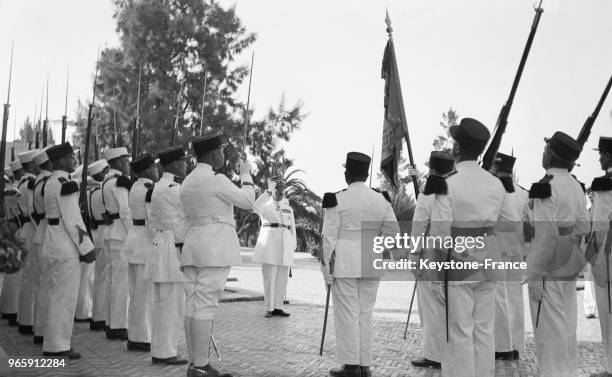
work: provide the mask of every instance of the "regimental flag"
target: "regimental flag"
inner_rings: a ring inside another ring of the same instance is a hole
[[[397,63],[393,44],[391,23],[387,13],[385,20],[387,24],[387,31],[389,34],[389,38],[385,48],[382,65],[382,77],[385,81],[384,113],[384,117],[381,158],[381,170],[384,175],[396,188],[399,187],[398,169],[398,165],[402,148],[402,138],[406,137],[409,143],[409,138]]]

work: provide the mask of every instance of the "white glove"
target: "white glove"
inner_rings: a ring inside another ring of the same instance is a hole
[[[330,265],[328,264],[321,264],[321,271],[323,274],[324,279],[326,283],[326,284],[331,285],[334,283],[334,278],[330,271]]]
[[[592,266],[591,271],[595,282],[598,286],[603,288],[607,283],[607,278],[605,268],[605,266],[600,264],[596,264]]]
[[[437,297],[440,302],[443,303],[445,302],[445,295],[444,286],[442,282],[438,282],[432,281],[431,284],[431,289],[434,295],[434,297]]]
[[[532,280],[528,281],[528,289],[530,298],[535,301],[541,301],[543,297],[544,291],[544,283],[542,279],[535,279],[537,280]]]
[[[277,183],[275,181],[268,179],[268,191],[272,194],[276,193],[275,192]]]
[[[238,167],[239,173],[241,176],[244,175],[250,175],[251,167],[250,162],[246,159],[240,159],[238,162]]]
[[[418,176],[418,173],[415,167],[411,165],[408,165],[408,175],[411,176]]]

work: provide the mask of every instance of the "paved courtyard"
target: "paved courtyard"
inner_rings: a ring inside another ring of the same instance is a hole
[[[311,259],[299,260],[289,284],[286,297],[291,302],[286,308],[292,315],[288,318],[264,318],[263,301],[234,301],[222,303],[215,320],[215,336],[222,358],[220,362],[213,356],[213,365],[224,371],[230,371],[236,376],[255,377],[326,376],[329,368],[335,366],[335,339],[331,312],[323,358],[318,355],[325,298],[324,286],[316,264]],[[421,353],[421,336],[415,305],[409,328],[407,340],[403,340],[404,324],[413,283],[407,281],[381,282],[375,314],[374,375],[394,377],[405,376],[440,376],[439,371],[411,367],[410,359]],[[11,370],[11,376],[185,376],[185,367],[160,367],[151,365],[150,354],[142,352],[127,352],[125,342],[106,340],[103,333],[91,332],[86,324],[75,324],[72,346],[84,356],[81,360],[68,361],[66,368],[29,370]],[[602,359],[598,320],[586,320],[579,304],[579,323],[578,327],[579,347],[578,368],[581,377],[597,371]],[[33,345],[31,336],[18,335],[16,328],[7,326],[6,320],[0,322],[0,345],[12,357],[42,357],[41,347]],[[527,349],[519,362],[496,362],[496,376],[537,376],[531,326],[527,320]],[[230,277],[237,279],[227,284],[230,290],[248,289],[256,299],[262,290],[261,272],[257,265],[247,264],[233,268]],[[184,338],[180,339],[179,352],[186,354]],[[577,295],[581,304],[583,290]],[[237,293],[229,293],[230,300]]]

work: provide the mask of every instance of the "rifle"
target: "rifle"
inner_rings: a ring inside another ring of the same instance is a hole
[[[116,112],[115,107],[116,103],[115,92],[115,87],[113,84],[112,92],[112,96],[114,101],[113,106],[113,140],[112,147],[116,149],[117,137],[116,116]]]
[[[245,148],[247,143],[247,139],[249,122],[249,115],[250,95],[251,89],[252,77],[254,58],[254,52],[253,50],[252,55],[249,78],[249,83],[247,101],[246,109],[245,114],[245,118],[243,134],[242,154],[242,158],[245,158]]]
[[[2,135],[0,145],[0,166],[4,167],[5,163],[6,147],[6,137],[8,124],[10,103],[10,94],[12,75],[12,67],[13,59],[14,43],[12,43],[11,50],[11,56],[9,74],[8,89],[7,100],[4,106],[3,112],[3,116]],[[6,217],[4,201],[4,193],[5,183],[4,179],[0,179],[0,219],[4,219]]]
[[[42,111],[44,95],[44,85],[42,89],[41,87],[41,103],[39,115],[39,119],[38,123],[36,127],[35,140],[35,149],[39,149],[40,147],[40,142],[39,144],[40,136],[40,130],[42,123]]]
[[[581,147],[584,147],[593,127],[595,121],[598,116],[601,109],[609,93],[612,86],[612,76],[611,76],[598,103],[597,104],[595,109],[592,114],[588,117],[583,126],[577,138],[577,142],[579,143]]]
[[[519,64],[509,96],[506,102],[502,107],[496,123],[494,134],[486,151],[483,157],[482,164],[482,168],[486,170],[490,170],[493,164],[497,152],[500,146],[502,137],[507,127],[508,119],[509,115],[517,89],[533,42],[543,10],[542,5],[542,0],[540,0],[538,7],[534,8],[535,14],[530,33]]]
[[[66,88],[65,107],[65,111],[63,116],[62,117],[62,127],[61,142],[64,143],[66,138],[67,122],[67,110],[68,94],[69,74],[69,65],[68,67],[67,73]]]
[[[15,108],[14,124],[13,141],[11,147],[11,162],[14,161],[15,161],[15,148],[16,130],[16,125],[17,121],[16,116],[16,110]]]
[[[85,140],[85,149],[83,159],[83,164],[81,181],[80,192],[80,203],[81,211],[88,232],[91,237],[90,218],[89,209],[87,201],[87,174],[89,159],[89,152],[93,121],[93,111],[95,103],[99,60],[99,47],[98,49],[93,88],[93,93],[92,100],[89,106],[87,126]]]
[[[139,113],[140,100],[141,80],[141,76],[142,66],[140,66],[139,69],[138,81],[137,96],[136,111],[136,115],[134,120],[134,124],[132,138],[132,162],[136,159],[138,154],[139,134],[139,124],[140,120]]]
[[[42,137],[43,138],[42,143],[43,148],[47,146],[48,138],[48,134],[47,136],[48,130],[48,106],[49,86],[49,71],[47,76],[46,95],[46,114],[45,119],[43,124]]]
[[[205,102],[207,85],[207,80],[206,71],[204,71],[204,86],[202,100],[201,114],[200,125],[199,136],[202,136],[203,129],[204,115]]]

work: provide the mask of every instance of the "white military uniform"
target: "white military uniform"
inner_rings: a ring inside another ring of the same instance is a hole
[[[151,197],[151,214],[150,225],[154,232],[151,252],[147,261],[146,272],[147,277],[153,282],[153,330],[151,344],[151,351],[152,357],[163,359],[177,356],[179,335],[183,329],[185,302],[184,276],[180,269],[180,249],[183,243],[185,234],[185,215],[180,200],[180,185],[173,174],[165,172],[154,188]]]
[[[590,237],[590,248],[595,244],[598,252],[592,267],[593,271],[599,270],[603,276],[610,278],[612,269],[610,266],[610,244],[612,237],[610,236],[612,216],[612,180],[609,172],[606,176],[597,178],[596,177],[591,186],[593,194],[593,200],[591,209],[592,229],[592,233]],[[594,284],[597,305],[597,309],[599,316],[605,358],[604,371],[612,374],[612,313],[610,313],[610,301],[611,299],[608,295],[608,285],[604,281],[604,285]]]
[[[107,325],[110,330],[127,329],[128,295],[128,262],[121,258],[121,254],[127,234],[132,224],[132,220],[129,205],[129,187],[121,187],[117,185],[118,177],[122,176],[122,172],[111,168],[107,174],[102,184],[102,194],[105,211],[112,221],[106,230],[104,238],[106,252],[108,256],[108,269],[106,289],[108,295],[107,316],[108,320]],[[121,178],[129,180],[126,176]]]
[[[540,306],[538,301],[530,299],[531,314],[534,331],[539,370],[542,377],[577,376],[577,342],[576,335],[577,323],[576,277],[584,266],[584,255],[577,245],[576,237],[587,233],[591,230],[584,192],[580,185],[569,173],[567,169],[549,168],[544,181],[533,185],[530,194],[535,233],[527,261],[529,281],[544,281],[543,299]],[[550,185],[550,195],[537,195],[536,185]],[[541,312],[538,318],[538,306]]]
[[[80,279],[80,264],[79,257],[87,254],[95,248],[85,228],[78,205],[78,185],[73,181],[68,180],[69,174],[65,171],[55,169],[45,185],[44,201],[48,225],[43,247],[49,257],[50,281],[48,310],[44,333],[43,352],[62,352],[70,350],[70,343],[72,332]]]
[[[495,309],[495,280],[500,277],[481,270],[476,272],[469,277],[469,281],[457,275],[457,280],[452,276],[457,271],[447,271],[449,277],[447,301],[448,309],[448,341],[443,343],[442,352],[442,376],[447,377],[478,377],[493,376],[495,368],[495,346],[494,331]],[[467,234],[473,237],[483,237],[484,246],[465,250],[461,256],[481,262],[488,258],[500,261],[500,244],[492,229],[498,221],[506,226],[501,230],[512,231],[519,227],[520,217],[515,208],[506,199],[506,191],[498,178],[481,168],[475,160],[456,162],[456,173],[446,178],[452,207],[452,222],[451,235],[457,237]]]
[[[332,288],[337,350],[338,359],[341,364],[371,366],[371,347],[373,335],[372,323],[373,311],[381,275],[369,273],[363,269],[370,271],[374,257],[372,252],[373,238],[377,236],[394,236],[401,231],[392,208],[383,195],[371,189],[363,182],[353,182],[347,189],[335,194],[338,205],[326,208],[322,233],[322,253],[323,261],[327,266],[331,261],[334,253],[333,275],[335,279]]]
[[[19,202],[19,207],[22,214],[21,218],[22,226],[17,235],[23,241],[28,254],[24,261],[22,269],[22,279],[20,285],[18,314],[17,319],[20,327],[25,326],[33,326],[35,309],[35,274],[38,269],[38,259],[36,255],[33,251],[33,240],[36,230],[36,224],[32,220],[30,216],[32,212],[34,182],[36,178],[33,174],[26,172],[19,182],[18,190],[23,194]]]
[[[524,310],[522,282],[524,278],[522,269],[508,269],[501,272],[506,276],[501,277],[496,286],[495,315],[495,352],[511,352],[515,350],[522,354],[524,350]],[[508,232],[500,229],[496,230],[502,248],[501,259],[505,262],[522,262],[524,253],[523,229],[520,227],[514,231]],[[507,200],[522,217],[528,207],[528,192],[514,183],[515,192],[507,192]]]
[[[6,319],[12,318],[16,320],[18,309],[19,288],[22,274],[21,268],[18,272],[12,273],[6,273],[4,279],[2,293],[0,297],[0,312],[2,313],[2,317]],[[22,195],[14,185],[5,184],[5,191],[11,187],[17,191],[18,195],[5,196],[5,207],[7,219],[14,224],[15,230],[19,230],[19,218],[20,214],[19,207],[19,201]]]
[[[45,234],[47,229],[47,222],[44,201],[44,193],[48,179],[51,175],[51,171],[42,170],[36,179],[33,200],[33,216],[38,223],[33,240],[34,250],[38,258],[37,283],[35,311],[34,328],[34,335],[40,337],[44,336],[44,329],[48,305],[49,287],[50,283],[49,266],[49,256],[43,247]]]
[[[262,271],[264,286],[264,298],[266,310],[271,312],[275,309],[283,310],[283,303],[288,281],[289,267],[293,265],[295,251],[297,247],[297,243],[294,214],[288,200],[284,198],[278,202],[269,194],[265,192],[256,200],[253,210],[260,216],[262,224],[255,248],[253,261],[262,264]]]
[[[424,274],[423,279],[417,282],[417,302],[423,337],[423,358],[440,363],[441,359],[442,330],[444,326],[443,318],[444,310],[443,304],[435,295],[431,288],[433,276]],[[452,218],[452,208],[448,195],[434,193],[426,195],[422,193],[418,197],[413,217],[411,233],[412,237],[419,237],[428,236],[443,237],[447,232],[446,228],[448,223]],[[427,259],[433,260],[433,251],[429,249],[419,250],[410,256],[410,260]]]
[[[109,264],[109,253],[105,247],[104,237],[108,228],[105,219],[105,210],[102,198],[101,182],[94,181],[88,192],[89,213],[93,221],[91,228],[92,236],[95,249],[96,258],[94,266],[94,272],[92,317],[94,324],[104,325],[110,325],[110,318],[108,317],[109,299],[107,282],[111,279],[108,275],[110,271]]]
[[[95,267],[93,263],[89,263],[81,262],[81,273],[77,303],[75,314],[75,319],[83,321],[86,321],[92,318],[93,300],[94,271]],[[71,176],[73,180],[80,184],[82,177],[81,175],[82,171],[82,167],[79,167]]]
[[[185,179],[181,187],[180,198],[187,222],[187,229],[181,257],[181,266],[186,278],[185,286],[186,300],[185,314],[186,320],[186,333],[190,334],[189,328],[200,326],[204,335],[211,332],[212,321],[226,282],[231,266],[241,264],[240,246],[235,227],[234,206],[251,210],[255,201],[255,193],[250,174],[241,174],[242,188],[238,187],[224,175],[215,173],[210,164],[198,163],[196,167]],[[190,360],[197,366],[208,365],[208,338],[194,339],[188,334],[188,344]]]

